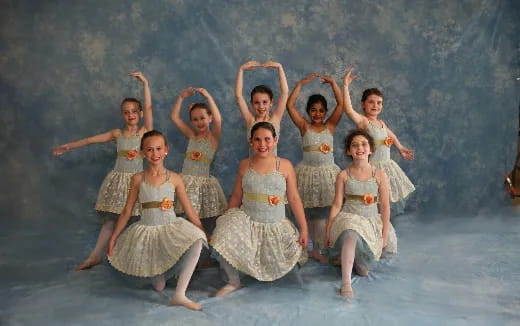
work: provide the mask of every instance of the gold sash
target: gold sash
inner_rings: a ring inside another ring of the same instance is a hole
[[[278,195],[271,195],[256,193],[249,193],[245,192],[247,193],[243,193],[243,198],[251,200],[253,200],[266,203],[272,206],[275,206],[279,204],[283,203],[282,196]]]
[[[367,205],[369,204],[365,203],[365,195],[353,195],[349,194],[348,196],[347,194],[345,198],[348,200],[354,200],[359,201]],[[373,196],[373,203],[377,203],[378,198],[377,196]]]
[[[134,150],[121,150],[117,152],[117,157],[120,157],[127,158],[128,152],[132,151]],[[138,150],[137,152],[137,156],[134,158],[140,158],[141,156]]]

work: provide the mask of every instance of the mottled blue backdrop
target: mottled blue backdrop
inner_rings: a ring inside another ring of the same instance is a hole
[[[54,158],[50,151],[55,145],[123,126],[119,114],[119,104],[122,98],[130,96],[142,97],[139,83],[127,76],[130,71],[140,70],[148,77],[152,91],[156,128],[166,132],[174,150],[166,165],[178,171],[187,142],[169,121],[169,111],[179,91],[186,86],[206,87],[213,95],[224,116],[224,133],[213,169],[229,196],[239,160],[246,155],[245,127],[233,97],[234,80],[238,66],[249,60],[274,60],[283,63],[291,89],[296,81],[313,72],[330,75],[339,82],[348,66],[354,66],[359,77],[352,86],[353,102],[359,104],[361,90],[370,87],[380,87],[386,95],[382,117],[406,145],[416,150],[416,161],[405,162],[394,151],[393,156],[418,188],[408,202],[407,209],[435,213],[450,210],[470,214],[480,209],[507,205],[501,186],[501,174],[512,168],[516,150],[518,118],[519,63],[520,5],[514,0],[420,1],[403,0],[393,1],[312,1],[308,0],[266,1],[167,0],[159,1],[56,1],[2,0],[0,4],[1,41],[0,48],[0,144],[4,157],[0,164],[2,174],[0,212],[5,217],[44,223],[51,218],[80,226],[91,217],[98,188],[114,161],[114,144],[93,145]],[[285,116],[279,153],[297,163],[301,158],[299,132]],[[244,89],[247,94],[255,84],[268,83],[279,93],[275,70],[246,72]],[[335,155],[342,168],[347,162],[340,149],[344,135],[354,126],[344,117],[336,134]],[[329,88],[314,82],[305,87],[298,103],[303,106],[306,95],[320,91],[334,102]]]

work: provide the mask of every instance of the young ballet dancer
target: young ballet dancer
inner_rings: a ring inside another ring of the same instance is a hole
[[[289,115],[294,123],[298,128],[302,137],[303,161],[296,168],[298,190],[303,202],[310,236],[312,241],[312,250],[308,256],[323,262],[329,261],[319,253],[324,247],[325,229],[330,207],[334,198],[334,186],[337,174],[341,169],[334,163],[333,148],[333,137],[335,129],[340,120],[342,115],[343,99],[339,87],[332,78],[315,73],[313,73],[297,83],[288,100],[287,106]],[[314,78],[318,78],[331,86],[336,100],[336,106],[328,119],[326,117],[328,109],[325,97],[320,94],[311,95],[307,100],[306,111],[310,121],[306,120],[300,113],[295,105],[300,89]]]
[[[254,124],[261,121],[268,121],[274,126],[279,139],[280,129],[280,124],[287,102],[289,90],[284,70],[280,63],[269,61],[262,64],[256,61],[249,61],[242,65],[239,69],[237,74],[235,92],[235,96],[238,106],[246,124],[248,143],[250,138],[251,130]],[[259,85],[253,88],[251,92],[251,105],[254,113],[251,112],[243,96],[243,78],[244,70],[252,70],[259,67],[278,69],[279,74],[280,90],[280,96],[275,108],[271,115],[270,110],[273,104],[273,91],[267,86],[263,85]],[[253,152],[250,146],[248,155],[252,158]],[[274,149],[274,155],[278,155],[276,146]]]
[[[216,217],[220,215],[226,210],[227,204],[225,195],[218,180],[209,174],[210,166],[218,146],[221,133],[221,116],[218,107],[209,92],[202,88],[187,88],[181,92],[171,110],[171,120],[189,140],[181,175],[186,186],[186,190],[192,206],[203,221],[205,229],[211,234],[214,228]],[[193,130],[179,117],[183,100],[194,95],[196,91],[206,98],[208,104],[202,103],[194,103],[189,106],[189,115]],[[181,214],[183,210],[180,204],[176,209],[176,213]],[[213,129],[209,128],[213,122]]]
[[[259,122],[252,127],[250,142],[254,153],[253,157],[243,160],[240,165],[234,188],[228,205],[229,210],[219,218],[210,243],[219,256],[219,262],[228,276],[228,283],[217,292],[214,296],[222,296],[241,288],[239,271],[249,275],[261,281],[273,281],[285,275],[298,263],[305,261],[308,236],[307,227],[302,204],[297,189],[295,172],[290,161],[275,156],[273,152],[278,140],[274,126],[268,122]],[[299,225],[300,233],[286,217],[284,201],[285,196],[288,201]]]
[[[77,266],[75,270],[85,270],[103,262],[102,255],[113,231],[115,223],[125,204],[130,187],[130,182],[132,175],[143,170],[143,164],[142,157],[138,154],[141,138],[145,132],[153,129],[152,108],[151,96],[148,81],[141,72],[130,73],[143,84],[145,105],[143,110],[139,101],[134,98],[125,98],[121,104],[121,114],[126,126],[122,129],[114,129],[107,132],[58,146],[53,151],[54,155],[60,155],[68,151],[87,145],[97,143],[103,143],[115,140],[117,145],[117,155],[114,168],[105,178],[99,191],[95,208],[103,221],[96,245],[85,261]],[[137,206],[132,209],[131,216],[139,216],[139,210]],[[139,127],[139,120],[144,117],[144,124]]]
[[[414,191],[415,187],[400,167],[390,157],[390,148],[393,144],[398,149],[402,157],[407,160],[414,160],[414,151],[402,145],[396,136],[386,125],[383,120],[377,119],[383,108],[383,93],[376,88],[366,89],[363,93],[361,102],[364,114],[360,114],[353,109],[349,92],[349,86],[356,76],[352,74],[352,67],[345,74],[343,83],[344,89],[344,103],[345,111],[349,118],[355,123],[358,128],[366,130],[373,138],[375,143],[375,150],[371,157],[371,163],[375,168],[384,170],[389,178],[390,188],[390,198],[391,202],[397,202],[407,197],[410,193]]]
[[[383,249],[389,252],[397,252],[397,238],[390,220],[389,184],[387,175],[384,171],[376,168],[369,163],[369,157],[373,152],[375,146],[374,141],[367,131],[357,129],[350,132],[345,141],[346,154],[352,158],[352,163],[344,170],[338,174],[335,189],[335,198],[330,210],[330,215],[326,231],[326,246],[341,249],[341,261],[342,283],[340,295],[350,297],[354,296],[351,284],[351,276],[353,265],[357,274],[367,277],[371,261],[380,259]]]
[[[126,274],[141,277],[152,277],[153,286],[156,291],[162,291],[165,286],[166,278],[165,273],[175,267],[180,269],[177,285],[171,303],[175,305],[180,305],[192,310],[200,310],[201,306],[187,298],[185,293],[201,252],[202,245],[206,243],[207,239],[199,218],[190,204],[182,179],[179,175],[168,170],[164,166],[164,161],[169,149],[166,139],[162,133],[153,130],[144,134],[141,143],[141,152],[148,163],[147,168],[143,171],[134,175],[131,180],[130,193],[110,240],[107,252],[109,262],[118,270]],[[141,219],[123,231],[132,213],[135,202],[139,202],[141,209]],[[179,203],[183,206],[189,221],[183,218],[176,217],[173,207]]]

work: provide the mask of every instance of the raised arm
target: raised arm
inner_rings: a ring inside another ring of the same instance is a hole
[[[349,90],[349,86],[353,80],[358,77],[352,74],[352,68],[350,68],[345,75],[343,81],[343,88],[344,106],[345,112],[352,122],[354,122],[358,128],[362,129],[366,129],[368,126],[368,119],[363,115],[355,111],[352,106]]]
[[[390,201],[389,188],[390,190],[388,178],[386,174],[383,170],[378,170],[376,173],[376,179],[379,185],[379,205],[381,217],[383,224],[382,232],[383,242],[383,248],[385,248],[387,244],[388,234],[390,222]]]
[[[210,93],[207,90],[203,88],[195,88],[194,90],[200,93],[207,100],[208,104],[208,106],[212,114],[213,122],[212,134],[216,139],[217,143],[221,135],[222,119],[219,109]]]
[[[390,138],[391,137],[392,139],[394,144],[400,153],[403,158],[407,160],[413,160],[415,156],[414,155],[414,151],[402,145],[395,134],[385,124],[385,127]]]
[[[345,187],[345,183],[347,176],[344,170],[337,175],[335,187],[335,197],[332,204],[330,209],[328,223],[327,222],[326,232],[325,245],[327,248],[332,246],[333,244],[330,243],[330,230],[334,220],[336,216],[340,211],[343,204]]]
[[[179,129],[187,138],[191,138],[195,136],[194,132],[189,126],[189,125],[184,122],[180,116],[180,112],[183,102],[185,98],[193,96],[194,92],[194,89],[190,87],[190,88],[185,89],[181,92],[173,106],[171,112],[170,117],[174,125],[176,125]]]
[[[305,85],[318,75],[314,73],[297,82],[296,85],[290,95],[287,102],[287,109],[290,117],[293,122],[300,131],[301,135],[303,136],[306,130],[307,126],[307,122],[296,107],[295,104],[300,92],[301,87]]]
[[[279,74],[280,92],[280,96],[278,100],[277,105],[274,110],[271,116],[272,121],[280,123],[284,112],[287,106],[287,102],[289,94],[289,89],[287,81],[283,67],[279,62],[268,61],[263,64],[264,67],[269,68],[273,68],[278,69]]]
[[[343,99],[341,91],[335,80],[330,77],[322,75],[318,75],[319,78],[322,79],[324,84],[330,84],[334,94],[336,102],[336,105],[332,113],[326,121],[326,125],[332,134],[333,133],[342,116],[343,104]]]
[[[251,70],[257,67],[261,67],[262,66],[259,62],[255,61],[250,61],[245,63],[239,68],[236,79],[235,92],[235,97],[240,111],[247,125],[251,125],[254,121],[254,115],[250,111],[246,101],[243,96],[243,78],[244,70]]]
[[[130,189],[125,206],[122,211],[118,219],[114,230],[110,239],[109,244],[107,248],[107,256],[110,256],[115,245],[118,237],[127,224],[131,216],[132,210],[137,200],[139,191],[139,187],[142,181],[142,176],[143,172],[136,174],[132,176],[131,182]]]
[[[89,137],[81,139],[77,141],[60,145],[53,149],[53,155],[61,155],[66,152],[71,150],[91,144],[98,143],[103,143],[111,141],[115,139],[122,132],[118,129],[115,129],[104,133]]]
[[[300,230],[300,234],[299,243],[302,248],[307,248],[308,244],[308,230],[303,206],[297,187],[296,174],[292,165],[288,160],[283,159],[281,162],[281,172],[285,175],[287,183],[286,194],[289,204],[299,226]]]
[[[143,89],[144,105],[143,112],[144,128],[148,131],[153,130],[153,122],[152,107],[152,103],[151,94],[149,86],[148,81],[141,72],[135,72],[128,74],[138,79],[143,85]]]

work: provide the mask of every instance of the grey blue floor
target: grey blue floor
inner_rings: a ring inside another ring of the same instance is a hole
[[[149,286],[123,277],[106,263],[90,270],[79,272],[72,271],[75,264],[83,259],[93,244],[97,230],[94,224],[79,230],[73,222],[60,225],[42,222],[28,226],[21,223],[4,224],[0,232],[0,270],[1,284],[0,325],[386,325],[520,325],[520,216],[488,213],[481,216],[469,217],[452,216],[420,217],[408,214],[395,217],[394,222],[399,238],[400,254],[391,260],[376,263],[367,278],[355,278],[353,288],[357,295],[352,301],[337,296],[341,273],[338,267],[311,262],[278,281],[266,283],[244,278],[246,287],[224,298],[210,298],[210,294],[224,284],[218,268],[196,271],[187,295],[203,304],[203,312],[193,312],[183,308],[167,306],[175,284],[169,284],[164,294],[154,293]]]

